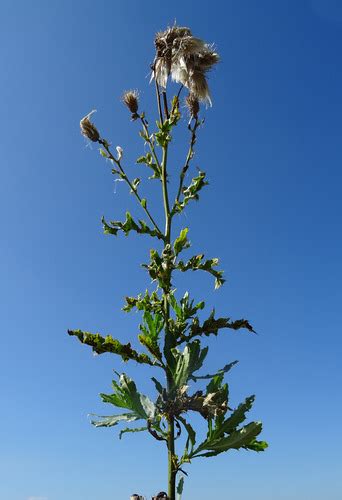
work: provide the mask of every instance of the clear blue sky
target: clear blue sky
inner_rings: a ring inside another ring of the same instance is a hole
[[[65,334],[68,327],[111,333],[126,341],[135,337],[139,317],[126,315],[120,311],[124,295],[133,295],[146,287],[147,277],[138,264],[147,260],[148,239],[103,236],[99,217],[120,218],[133,203],[122,183],[115,184],[96,147],[88,148],[79,133],[79,119],[92,109],[97,108],[96,123],[106,137],[124,148],[133,176],[142,168],[133,164],[142,149],[133,124],[118,99],[125,88],[139,88],[145,109],[153,102],[153,87],[148,85],[148,68],[153,56],[153,34],[173,21],[190,26],[195,34],[216,44],[223,61],[209,78],[215,106],[206,112],[206,123],[199,138],[195,165],[207,171],[211,183],[198,205],[189,207],[180,224],[189,226],[194,251],[220,257],[229,282],[215,293],[210,278],[194,276],[179,282],[179,290],[189,285],[197,299],[206,298],[219,314],[249,318],[260,335],[224,333],[213,341],[208,367],[215,368],[235,359],[241,360],[229,377],[233,405],[254,392],[258,396],[252,418],[264,420],[264,435],[271,447],[263,454],[232,452],[211,460],[193,462],[185,489],[185,499],[284,500],[337,500],[342,498],[341,473],[341,297],[342,65],[342,3],[336,0],[274,0],[138,2],[108,1],[1,1],[0,6],[1,115],[0,126],[1,183],[0,193],[1,243],[0,247],[1,353],[0,500],[126,500],[133,490],[148,495],[165,488],[166,455],[163,448],[146,435],[129,436],[119,442],[116,429],[93,429],[87,418],[87,413],[108,413],[97,393],[109,391],[113,368],[126,371],[136,378],[142,391],[151,388],[144,380],[150,371],[123,364],[113,356],[92,357],[91,350]]]

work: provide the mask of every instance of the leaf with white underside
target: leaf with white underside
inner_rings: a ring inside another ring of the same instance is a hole
[[[121,374],[119,378],[119,383],[113,381],[114,394],[100,394],[103,402],[112,404],[117,407],[124,408],[130,410],[129,413],[125,413],[120,415],[106,416],[99,416],[99,420],[93,421],[91,422],[97,427],[108,427],[116,425],[119,422],[124,420],[129,422],[141,419],[147,420],[149,419],[153,419],[155,414],[155,405],[148,397],[138,392],[134,381],[124,374]]]

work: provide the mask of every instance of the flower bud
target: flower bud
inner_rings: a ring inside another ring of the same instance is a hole
[[[91,121],[90,123],[90,116],[97,110],[93,110],[80,121],[81,134],[93,142],[98,142],[100,138],[100,134],[95,126]]]
[[[138,107],[139,103],[138,102],[139,94],[137,90],[129,90],[124,93],[122,99],[123,102],[127,107],[132,114],[132,118],[135,119],[137,118]]]
[[[194,94],[190,93],[186,98],[186,105],[188,108],[190,116],[196,119],[198,117],[198,113],[200,108],[199,105],[199,101],[197,97]]]

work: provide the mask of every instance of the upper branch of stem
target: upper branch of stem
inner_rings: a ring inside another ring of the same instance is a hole
[[[160,92],[159,84],[158,84],[157,80],[155,80],[156,94],[157,99],[158,111],[161,124],[163,121],[163,117],[161,105]]]
[[[136,188],[129,179],[121,164],[120,160],[119,160],[111,153],[108,142],[100,138],[99,143],[103,145],[108,155],[108,158],[116,164],[119,169],[119,173],[121,177],[129,186],[132,192],[138,200],[140,205],[143,209],[157,231],[162,235],[162,233],[156,222],[152,216],[149,210],[138,193]]]
[[[175,209],[179,202],[180,197],[182,193],[183,186],[186,173],[189,167],[191,161],[194,155],[194,144],[195,146],[197,136],[196,135],[197,128],[199,127],[200,123],[199,119],[196,116],[194,126],[191,128],[191,122],[188,127],[191,133],[190,143],[185,163],[181,171],[180,175],[180,179],[179,186],[174,205],[172,211],[171,215],[173,216],[175,212]]]
[[[150,136],[148,128],[148,124],[146,120],[143,115],[139,115],[140,119],[142,123],[145,134],[145,136],[146,140],[149,145],[151,153],[158,168],[161,173],[161,165],[155,149],[155,147],[150,137]]]
[[[165,235],[166,243],[170,243],[171,235],[171,213],[170,209],[168,192],[167,179],[167,168],[168,146],[167,142],[163,147],[162,170],[162,176],[163,198],[164,202],[165,220]]]

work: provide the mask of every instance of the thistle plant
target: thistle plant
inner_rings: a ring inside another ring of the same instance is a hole
[[[152,378],[157,393],[154,400],[139,392],[135,382],[125,373],[116,373],[118,380],[114,380],[112,394],[101,394],[102,401],[120,409],[112,416],[99,417],[92,422],[96,427],[108,427],[141,421],[138,427],[126,426],[120,432],[120,438],[124,433],[145,431],[166,446],[168,457],[168,499],[174,500],[181,497],[186,466],[196,458],[211,457],[230,450],[244,449],[259,452],[265,450],[267,443],[257,439],[262,429],[261,422],[244,423],[254,401],[254,395],[248,397],[234,409],[229,401],[228,384],[224,381],[225,375],[238,363],[234,360],[211,374],[203,374],[201,370],[208,353],[208,347],[203,344],[212,335],[217,336],[222,329],[255,331],[246,319],[233,320],[229,317],[216,317],[213,310],[203,322],[204,301],[195,301],[187,290],[181,297],[175,287],[177,272],[201,271],[212,275],[217,289],[224,283],[223,272],[217,268],[218,258],[206,259],[203,254],[196,254],[185,260],[182,253],[191,247],[186,226],[177,235],[172,234],[172,222],[182,213],[188,204],[199,199],[201,190],[208,184],[205,172],[200,170],[189,182],[188,174],[194,155],[198,132],[204,124],[199,112],[201,103],[212,104],[207,79],[207,73],[220,59],[213,46],[193,36],[189,28],[174,26],[155,36],[156,53],[151,69],[151,79],[156,89],[156,107],[158,118],[155,129],[151,130],[146,113],[140,111],[139,93],[134,90],[125,92],[122,100],[129,110],[132,120],[140,125],[139,133],[148,151],[136,160],[152,174],[149,178],[161,191],[163,206],[161,213],[152,213],[148,200],[141,194],[143,185],[140,178],[131,179],[124,165],[122,148],[118,147],[114,153],[109,141],[102,136],[92,121],[92,111],[80,121],[81,133],[89,140],[100,145],[100,154],[112,163],[112,174],[126,183],[130,192],[136,199],[144,218],[135,219],[128,211],[124,221],[102,219],[104,233],[111,235],[138,233],[154,240],[149,262],[143,265],[152,283],[147,290],[136,297],[127,297],[123,310],[128,313],[136,309],[142,316],[138,341],[146,352],[137,351],[130,343],[123,343],[110,335],[104,336],[79,330],[69,330],[68,333],[91,347],[96,354],[112,353],[121,357],[124,362],[132,361],[155,369]],[[176,178],[176,184],[170,183],[168,153],[175,126],[185,128],[185,133],[189,135],[189,146],[183,165],[177,173],[172,165],[172,180]],[[199,414],[207,423],[207,434],[200,438],[190,420],[192,412]],[[187,128],[181,118],[181,99],[186,91],[185,101],[188,117]],[[176,83],[176,92],[172,99],[166,94],[170,78]],[[185,449],[176,449],[176,441],[182,434],[186,438],[178,440]]]

